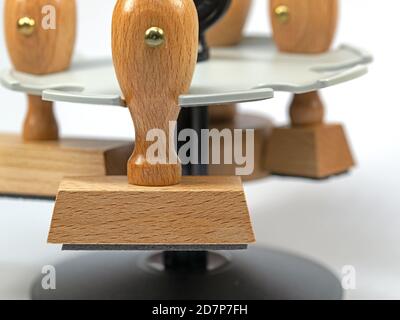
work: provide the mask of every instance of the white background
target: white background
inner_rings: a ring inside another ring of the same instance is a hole
[[[260,244],[287,250],[312,258],[331,268],[339,276],[344,265],[354,265],[357,271],[357,290],[346,292],[347,298],[400,298],[400,199],[399,168],[400,154],[398,141],[400,137],[399,120],[399,62],[400,2],[393,0],[342,0],[341,17],[336,43],[350,43],[364,48],[374,53],[375,59],[368,76],[356,81],[325,90],[323,95],[328,108],[327,120],[343,122],[346,126],[358,164],[357,168],[349,175],[322,182],[315,182],[284,178],[273,178],[246,185],[246,192],[258,239]],[[0,199],[0,298],[28,298],[31,280],[40,273],[42,266],[70,257],[71,253],[62,253],[59,247],[46,245],[46,239],[53,203],[47,202]],[[107,107],[97,107],[58,103],[56,110],[63,136],[132,137],[133,133],[130,117],[126,110]],[[79,31],[76,51],[80,54],[95,56],[110,55],[110,20],[114,1],[85,0],[79,2]],[[25,112],[25,99],[23,95],[0,88],[0,132],[19,132]],[[273,117],[280,124],[285,123],[287,110],[288,94],[278,94],[274,100],[246,105],[244,109]],[[247,28],[248,33],[270,33],[267,11],[267,0],[254,0],[254,6]],[[3,27],[0,22],[0,69],[10,67],[4,44]]]

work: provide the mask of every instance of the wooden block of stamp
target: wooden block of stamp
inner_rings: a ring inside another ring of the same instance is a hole
[[[266,166],[272,173],[277,174],[321,179],[349,171],[355,164],[342,126],[337,124],[333,125],[325,124],[324,118],[325,114],[325,107],[318,92],[309,92],[295,95],[290,106],[291,126],[275,129],[272,135],[268,150]],[[337,26],[338,16],[338,0],[304,0],[300,1],[290,0],[270,0],[270,10],[274,39],[280,51],[293,53],[308,54],[317,54],[327,52],[332,44]]]
[[[118,141],[74,139],[63,139],[52,141],[25,141],[18,135],[1,134],[0,139],[0,194],[15,196],[54,198],[57,193],[60,182],[65,176],[96,175],[102,176],[107,175],[119,175],[126,174],[126,163],[133,150],[133,143],[128,141]]]
[[[345,132],[342,126],[338,124],[323,124],[311,127],[278,128],[273,131],[267,154],[274,155],[267,158],[266,165],[273,174],[320,179],[346,172],[355,165],[352,155],[351,150],[348,144]]]
[[[50,243],[73,245],[140,245],[144,246],[159,245],[238,245],[254,243],[255,239],[240,178],[234,177],[183,177],[181,184],[165,187],[152,187],[129,185],[127,177],[68,178],[61,183],[48,239]]]
[[[58,194],[48,239],[50,243],[63,244],[69,247],[85,247],[130,246],[139,247],[170,246],[187,247],[216,246],[237,247],[254,242],[254,235],[240,177],[182,177],[181,166],[172,141],[163,141],[164,150],[158,150],[165,156],[160,162],[147,155],[152,143],[145,137],[154,127],[168,135],[171,121],[176,121],[180,110],[178,103],[179,95],[188,91],[195,67],[198,54],[198,39],[199,29],[196,8],[192,0],[171,0],[154,3],[146,0],[118,0],[114,9],[112,35],[113,55],[116,74],[134,120],[136,132],[134,152],[128,162],[127,176],[111,177],[68,178],[62,182]]]

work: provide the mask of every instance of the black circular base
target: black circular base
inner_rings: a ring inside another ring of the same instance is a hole
[[[208,272],[188,273],[177,273],[164,270],[161,261],[162,254],[123,252],[93,253],[68,261],[56,266],[56,290],[45,291],[42,287],[42,276],[37,280],[32,289],[32,299],[58,299],[62,300],[81,299],[131,299],[150,300],[154,299],[165,300],[223,300],[242,300],[263,299],[268,300],[321,299],[325,300],[342,299],[342,289],[339,281],[332,273],[321,266],[310,261],[296,256],[281,252],[257,248],[252,248],[246,251],[234,252],[223,255],[216,253],[210,254]]]

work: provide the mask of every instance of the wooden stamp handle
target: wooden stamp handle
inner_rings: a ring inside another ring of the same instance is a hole
[[[58,126],[54,115],[53,108],[53,103],[44,101],[38,96],[28,95],[28,110],[24,124],[23,131],[23,137],[25,141],[33,141],[58,140]]]
[[[174,134],[175,127],[169,127],[170,121],[176,121],[180,110],[176,100],[160,100],[149,98],[143,99],[143,103],[133,102],[129,103],[129,108],[131,112],[135,128],[135,149],[128,163],[128,177],[131,184],[146,186],[166,186],[178,184],[180,182],[182,174],[181,164],[175,150],[174,140],[171,141],[170,136]],[[155,140],[148,141],[148,134],[155,129],[155,134],[160,133]],[[160,118],[157,112],[167,108],[171,111]],[[158,150],[151,151],[151,146],[156,146]],[[151,112],[142,111],[147,109]]]
[[[112,42],[114,66],[119,83],[132,116],[136,133],[135,150],[128,164],[128,179],[130,184],[146,186],[167,186],[177,184],[181,181],[181,169],[171,137],[175,130],[175,126],[171,126],[171,120],[176,122],[180,110],[178,102],[179,96],[189,90],[197,59],[198,45],[198,19],[196,9],[193,0],[165,0],[159,1],[137,0],[118,0],[114,10],[112,28]],[[152,146],[158,146],[157,150],[152,150]]]
[[[318,125],[323,123],[324,115],[324,107],[318,92],[310,92],[312,93],[301,94],[295,95],[291,104],[290,109],[290,113],[291,123],[293,127]]]

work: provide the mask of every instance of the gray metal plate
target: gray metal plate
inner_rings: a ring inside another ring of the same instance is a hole
[[[275,91],[282,91],[294,93],[303,93],[317,90],[355,79],[367,73],[369,64],[372,60],[372,55],[350,46],[342,46],[325,54],[311,55],[285,54],[278,52],[271,38],[256,37],[244,38],[240,45],[235,47],[212,49],[210,60],[197,65],[192,85],[188,94],[181,96],[179,102],[182,107],[192,107],[199,106],[263,100],[272,98]],[[82,59],[74,63],[69,71],[43,76],[34,76],[10,70],[2,73],[0,79],[2,84],[9,89],[36,95],[42,95],[45,100],[102,105],[126,106],[118,84],[111,58],[93,60],[86,60]]]

